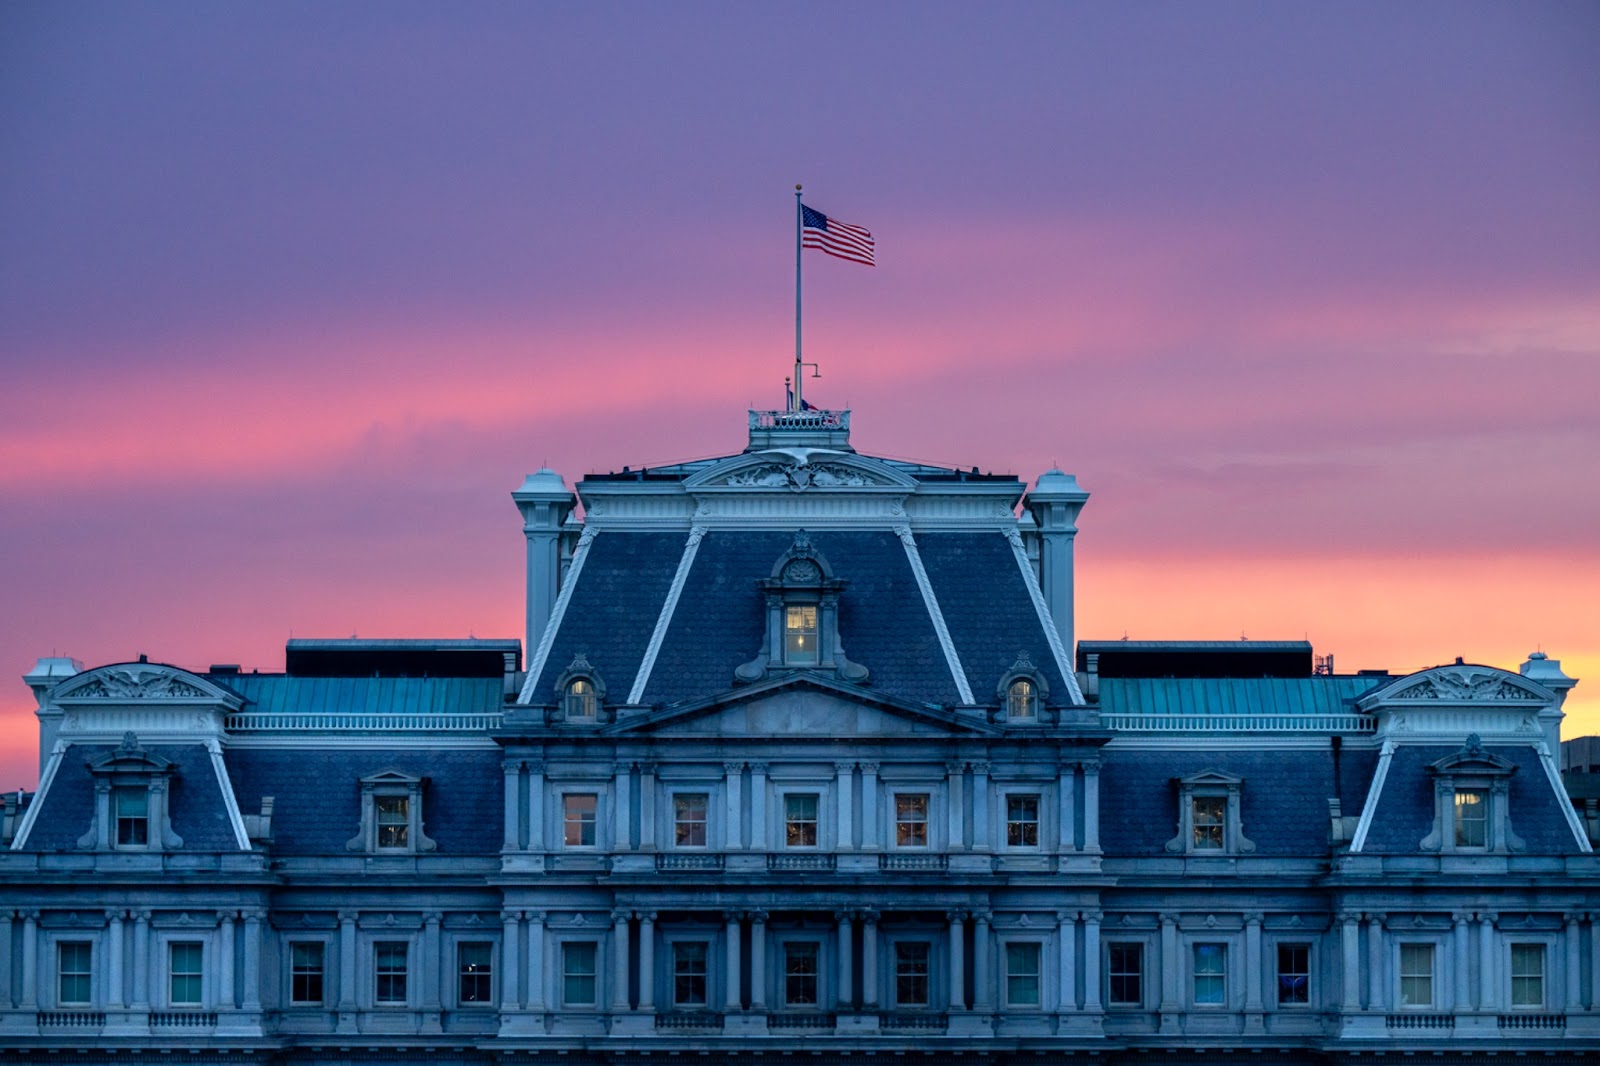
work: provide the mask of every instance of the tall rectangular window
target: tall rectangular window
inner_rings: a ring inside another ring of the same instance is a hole
[[[1222,850],[1224,846],[1224,825],[1227,797],[1219,796],[1192,796],[1191,803],[1193,845],[1196,850]]]
[[[1434,1001],[1433,988],[1435,948],[1433,944],[1421,943],[1407,943],[1399,946],[1399,1001],[1402,1006],[1415,1007],[1431,1007]]]
[[[379,942],[374,945],[375,987],[375,1003],[388,1005],[403,1004],[407,1003],[408,967],[408,944],[404,942]]]
[[[1012,1006],[1037,1007],[1041,1002],[1041,988],[1040,971],[1041,949],[1039,943],[1009,943],[1005,947],[1006,985],[1006,1004]]]
[[[708,963],[709,945],[704,942],[693,941],[675,943],[672,948],[673,974],[673,1004],[679,1007],[705,1007],[708,1003]]]
[[[291,960],[291,982],[290,999],[292,1004],[321,1004],[324,1000],[325,944],[320,941],[291,942],[290,948]]]
[[[1039,841],[1039,796],[1034,794],[1012,794],[1007,796],[1006,827],[1006,842],[1008,847],[1019,848],[1037,848]]]
[[[784,1003],[789,1006],[816,1006],[819,1002],[819,945],[815,942],[792,942],[784,945],[783,951],[784,973]]]
[[[703,847],[707,845],[707,826],[709,799],[706,793],[676,793],[674,797],[674,845],[681,847]]]
[[[900,793],[895,796],[895,817],[896,845],[902,847],[923,847],[928,845],[928,829],[929,795],[924,793]]]
[[[594,1006],[597,1002],[597,945],[593,942],[569,942],[562,945],[561,953],[562,971],[562,1001],[564,1006]]]
[[[200,1006],[203,1001],[203,945],[198,942],[171,942],[169,946],[169,1004],[174,1007],[185,1006]]]
[[[811,665],[819,662],[818,641],[818,610],[816,606],[791,606],[785,610],[785,662],[791,665]]]
[[[115,809],[116,843],[118,847],[144,847],[149,845],[149,819],[148,815],[149,793],[145,787],[118,787],[113,790],[113,800]]]
[[[1545,946],[1541,944],[1513,944],[1510,949],[1511,957],[1511,1006],[1523,1008],[1539,1008],[1545,1005],[1544,988]]]
[[[1454,796],[1454,819],[1455,841],[1457,847],[1486,847],[1489,798],[1485,789],[1456,789]]]
[[[818,818],[819,796],[813,793],[789,793],[784,796],[785,844],[790,847],[815,847],[818,843]]]
[[[373,798],[376,813],[377,847],[381,849],[406,849],[409,841],[409,797],[404,795],[380,795]]]
[[[57,1006],[83,1006],[91,1003],[92,947],[89,942],[58,942],[57,949],[57,969],[58,973]]]
[[[1194,960],[1193,982],[1194,1004],[1199,1005],[1224,1005],[1226,1001],[1226,967],[1227,945],[1214,943],[1194,944],[1193,952]]]
[[[927,1007],[930,1001],[930,945],[926,942],[898,942],[894,949],[895,969],[895,1004],[901,1007]]]
[[[1277,950],[1277,1000],[1280,1005],[1309,1005],[1310,948],[1308,944],[1279,944]]]
[[[563,796],[564,844],[569,847],[595,847],[596,837],[598,795],[593,793],[568,793]]]
[[[1142,1006],[1142,967],[1143,945],[1139,943],[1110,943],[1108,947],[1108,1004],[1118,1006]]]
[[[458,975],[458,1000],[461,1005],[492,1005],[493,987],[493,945],[487,942],[461,942],[457,949]]]

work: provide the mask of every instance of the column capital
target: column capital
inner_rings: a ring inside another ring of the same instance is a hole
[[[638,919],[643,923],[653,924],[657,920],[658,912],[651,910],[646,910],[637,912]]]
[[[1362,916],[1360,912],[1352,911],[1340,911],[1337,915],[1337,920],[1344,924],[1358,924],[1361,920]]]
[[[722,911],[722,917],[725,924],[730,925],[734,925],[738,924],[743,920],[744,912],[734,910]]]
[[[765,910],[758,909],[747,912],[747,916],[752,923],[758,925],[764,925],[767,921],[769,913]]]
[[[1056,911],[1056,917],[1059,924],[1075,923],[1078,917],[1078,912],[1069,910]]]
[[[723,762],[724,770],[729,773],[739,773],[744,769],[745,763],[736,761]]]
[[[153,918],[153,911],[147,907],[130,911],[136,922],[141,922],[148,923]],[[40,911],[34,910],[25,912],[25,915],[31,919],[37,919]]]
[[[863,924],[868,925],[875,925],[879,922],[881,914],[879,910],[871,908],[865,908],[856,912]]]
[[[267,911],[263,908],[244,908],[239,912],[242,919],[247,923],[264,921],[267,916]]]
[[[1159,920],[1162,925],[1175,925],[1179,922],[1180,915],[1169,912],[1162,912],[1158,914]]]
[[[764,775],[768,772],[769,764],[765,762],[751,762],[747,764],[753,775],[754,774]]]
[[[1497,925],[1499,918],[1498,912],[1488,911],[1477,912],[1477,918],[1480,923],[1492,927]]]
[[[833,913],[834,920],[837,924],[842,925],[848,924],[857,919],[857,912],[849,910],[838,910]]]
[[[1101,767],[1098,762],[1084,762],[1079,765],[1086,776],[1097,776]]]
[[[988,775],[990,771],[990,763],[986,761],[975,761],[969,764],[976,775]]]
[[[508,777],[519,776],[524,764],[521,760],[506,760],[502,765],[503,774]]]
[[[1363,916],[1370,926],[1382,928],[1386,925],[1386,916],[1375,912],[1366,912]]]
[[[543,923],[547,916],[547,912],[540,909],[533,909],[520,912],[530,923]]]
[[[976,923],[983,924],[990,924],[992,921],[992,912],[982,909],[971,911],[971,917]]]
[[[969,912],[965,910],[951,910],[946,912],[946,917],[947,921],[953,924],[963,922],[969,917]]]
[[[530,774],[542,775],[546,769],[546,765],[544,761],[537,759],[533,759],[523,762]]]
[[[632,918],[633,912],[629,910],[614,910],[611,914],[613,925],[625,924]]]
[[[1081,919],[1087,923],[1101,923],[1104,919],[1104,912],[1099,910],[1083,910],[1080,914]]]
[[[106,915],[108,922],[116,923],[124,920],[129,912],[124,908],[114,908],[107,911]],[[7,910],[5,911],[0,911],[0,919],[10,920],[13,916],[14,911]]]
[[[1264,919],[1263,911],[1255,910],[1244,912],[1244,920],[1246,924],[1253,925],[1259,925],[1263,923]]]
[[[876,774],[880,768],[880,763],[864,761],[858,764],[863,773]]]
[[[359,912],[354,910],[342,910],[337,913],[338,920],[342,923],[355,923],[359,918]]]
[[[856,768],[856,763],[849,761],[838,761],[834,763],[837,776],[842,776],[850,774]]]
[[[656,760],[650,759],[645,759],[637,762],[637,766],[642,775],[654,775],[659,765]]]
[[[967,764],[963,760],[953,759],[946,762],[947,775],[953,775],[963,772]]]
[[[1459,926],[1464,925],[1473,918],[1473,912],[1459,910],[1451,912],[1451,918],[1453,923]]]
[[[510,925],[518,924],[524,916],[524,912],[520,911],[507,911],[502,913],[502,920],[503,924]]]
[[[428,911],[423,913],[423,918],[426,924],[433,925],[442,923],[443,914],[438,911]]]

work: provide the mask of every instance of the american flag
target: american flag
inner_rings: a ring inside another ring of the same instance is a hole
[[[838,221],[802,204],[802,247],[816,248],[834,256],[867,265],[874,265],[874,241],[869,231],[862,227]]]

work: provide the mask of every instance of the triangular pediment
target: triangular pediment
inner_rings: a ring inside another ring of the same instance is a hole
[[[908,736],[992,735],[996,730],[984,721],[966,718],[950,710],[893,699],[821,675],[791,674],[736,689],[694,704],[663,708],[645,716],[627,719],[610,726],[605,732],[670,735],[766,736],[799,739],[834,739]]]

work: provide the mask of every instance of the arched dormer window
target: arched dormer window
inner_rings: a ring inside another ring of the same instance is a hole
[[[1044,720],[1043,704],[1048,695],[1048,685],[1032,662],[1027,652],[1020,652],[1014,664],[1000,680],[996,689],[998,709],[996,713],[999,719],[1012,724],[1023,725],[1041,724]]]
[[[80,848],[102,850],[166,850],[182,847],[183,841],[172,829],[169,810],[170,786],[176,776],[176,766],[172,761],[143,748],[133,732],[127,732],[120,747],[89,760],[87,767],[95,786],[95,822],[77,842]]]
[[[583,652],[578,652],[557,680],[555,688],[558,695],[558,704],[553,713],[555,720],[577,725],[596,725],[602,721],[606,683]]]
[[[594,684],[585,677],[578,677],[568,683],[563,697],[565,716],[568,721],[583,720],[593,720],[597,715],[598,705]]]
[[[832,671],[840,680],[863,684],[870,676],[867,668],[848,659],[844,652],[838,630],[838,601],[849,582],[835,577],[829,561],[814,548],[807,532],[799,529],[789,550],[777,559],[768,578],[756,582],[766,598],[766,629],[762,648],[755,658],[735,669],[735,680],[750,683],[764,678],[769,671],[791,669]]]
[[[1006,707],[1007,717],[1016,722],[1037,719],[1037,696],[1034,684],[1029,678],[1018,678],[1007,687]]]

